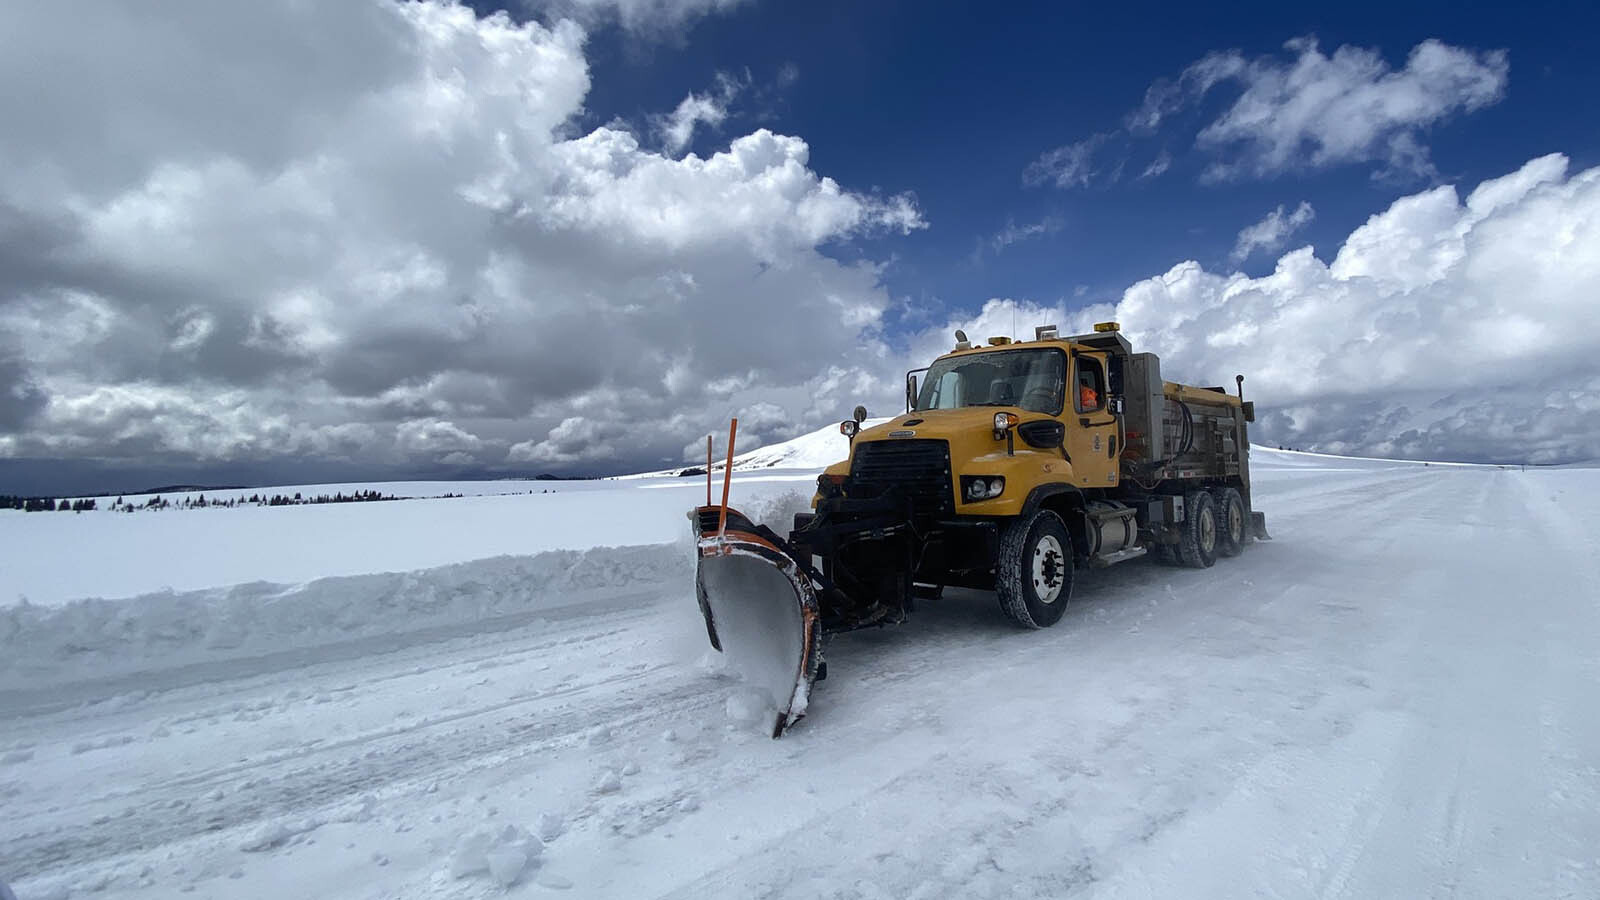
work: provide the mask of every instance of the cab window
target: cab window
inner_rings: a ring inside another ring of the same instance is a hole
[[[1080,413],[1095,411],[1104,407],[1105,397],[1105,379],[1103,366],[1097,358],[1078,356],[1075,363],[1076,378],[1073,393],[1075,408]]]
[[[925,376],[916,406],[916,410],[947,409],[975,406],[1015,407],[1026,411],[1057,415],[1063,408],[1062,391],[1066,366],[1065,354],[1057,349],[1036,349],[1031,348],[958,355],[936,361]]]

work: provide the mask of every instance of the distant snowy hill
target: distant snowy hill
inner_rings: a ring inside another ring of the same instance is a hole
[[[849,441],[839,430],[839,426],[835,423],[811,433],[780,443],[767,446],[735,457],[734,464],[735,471],[765,468],[796,468],[821,469],[847,458],[849,450]],[[866,419],[862,427],[869,428],[888,422],[892,417]]]
[[[839,425],[835,423],[784,442],[764,446],[735,456],[734,467],[735,472],[773,468],[800,469],[822,469],[846,458],[848,454],[848,440],[838,431]],[[653,477],[676,474],[688,468],[696,468],[691,464],[675,468],[617,477],[621,479]],[[893,417],[868,418],[861,427],[869,428],[889,421]],[[712,467],[716,471],[722,471],[722,460],[717,460]]]

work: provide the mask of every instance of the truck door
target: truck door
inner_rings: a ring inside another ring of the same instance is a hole
[[[1107,359],[1104,353],[1080,351],[1074,355],[1065,408],[1066,429],[1066,446],[1072,461],[1075,483],[1083,487],[1109,487],[1117,485],[1119,477],[1118,455],[1120,451],[1116,419],[1107,407]]]

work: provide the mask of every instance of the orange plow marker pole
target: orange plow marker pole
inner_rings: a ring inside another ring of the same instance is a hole
[[[721,509],[719,521],[719,538],[725,538],[729,496],[731,485],[731,466],[733,457],[737,425],[737,417],[731,419],[728,446],[728,457],[725,466],[725,475]]]

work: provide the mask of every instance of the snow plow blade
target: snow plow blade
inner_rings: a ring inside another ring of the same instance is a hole
[[[1273,540],[1267,530],[1265,515],[1263,512],[1251,512],[1251,525],[1252,531],[1256,539],[1263,540]]]
[[[803,716],[821,665],[821,622],[815,590],[807,573],[780,537],[729,508],[723,525],[723,506],[706,506],[695,510],[697,541],[696,593],[712,646],[727,656],[730,664],[751,686],[765,693],[775,714],[772,735],[775,739]]]

